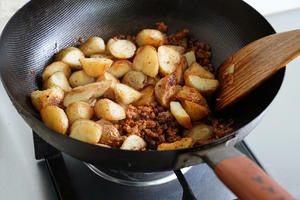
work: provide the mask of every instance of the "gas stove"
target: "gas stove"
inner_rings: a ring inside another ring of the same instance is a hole
[[[0,199],[50,200],[61,199],[117,199],[172,199],[182,199],[182,187],[171,171],[164,174],[152,175],[161,179],[168,176],[167,182],[159,185],[145,186],[128,186],[108,181],[95,173],[84,163],[54,149],[50,150],[48,156],[41,156],[37,162],[34,157],[36,151],[31,135],[31,130],[17,113],[0,82]],[[277,181],[299,200],[300,198],[300,170],[299,166],[300,160],[299,153],[300,149],[299,140],[299,116],[300,108],[299,104],[300,92],[299,76],[300,72],[300,57],[289,64],[283,85],[277,97],[270,107],[269,111],[259,125],[246,139],[246,143],[237,144],[245,152],[252,150],[247,155],[251,158],[252,151],[270,174]],[[197,199],[235,199],[234,195],[218,180],[211,169],[205,164],[200,164],[182,172],[188,185]],[[265,17],[270,22],[277,32],[292,30],[300,27],[300,9],[288,10],[297,7],[293,3],[300,3],[294,0],[284,2],[268,0],[264,1],[246,0],[263,14],[269,14]],[[0,0],[0,27],[1,31],[9,17],[28,0]],[[114,172],[103,172],[110,177],[115,177]],[[274,15],[273,9],[277,4],[279,8]],[[144,179],[135,182],[145,182],[143,175],[136,175]],[[95,169],[101,173],[104,169]],[[284,12],[280,12],[289,6]],[[271,12],[266,12],[267,8]]]
[[[87,199],[92,200],[101,198],[115,200],[113,199],[124,200],[129,199],[158,200],[179,199],[190,200],[195,199],[202,200],[211,200],[216,199],[231,200],[236,198],[217,178],[213,172],[206,164],[202,164],[195,166],[182,169],[175,172],[171,171],[150,173],[138,173],[105,169],[98,168],[90,164],[78,160],[58,151],[44,141],[33,132],[34,138],[35,158],[41,162],[44,162],[47,168],[47,173],[49,173],[58,200],[65,200],[69,199],[76,200]],[[237,144],[237,148],[247,155],[250,158],[260,165],[260,164],[246,144],[242,142]]]

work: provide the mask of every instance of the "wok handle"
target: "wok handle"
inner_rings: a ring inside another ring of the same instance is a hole
[[[218,177],[238,198],[242,200],[279,200],[290,200],[295,199],[291,195],[269,176],[255,163],[246,156],[244,155],[238,155],[233,157],[223,160],[216,164],[214,171]]]

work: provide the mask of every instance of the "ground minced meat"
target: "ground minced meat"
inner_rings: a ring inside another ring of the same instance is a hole
[[[174,142],[181,139],[180,131],[180,127],[179,125],[169,110],[167,110],[161,106],[156,103],[146,104],[148,105],[137,106],[129,105],[126,114],[126,119],[120,121],[118,127],[120,134],[124,137],[115,141],[114,146],[117,147],[122,144],[122,142],[126,136],[133,134],[137,135],[141,137],[146,141],[147,145],[147,149],[156,149],[159,144],[166,142]]]

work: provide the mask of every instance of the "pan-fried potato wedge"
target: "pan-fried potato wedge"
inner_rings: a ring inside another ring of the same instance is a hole
[[[103,74],[109,69],[113,62],[112,60],[104,58],[83,58],[85,59],[80,59],[80,64],[81,62],[83,70],[87,73],[85,74],[87,74],[92,77],[97,77]]]
[[[158,144],[157,150],[172,150],[177,149],[188,148],[193,147],[193,146],[195,143],[196,142],[195,139],[191,138],[182,138],[181,140],[171,143],[163,143],[159,145]]]
[[[109,73],[107,72],[104,73],[104,74],[98,77],[97,81],[110,81],[108,80],[112,81],[112,84],[110,88],[108,89],[107,90],[103,95],[103,97],[113,100],[115,100],[114,88],[115,84],[120,82],[119,80]]]
[[[145,45],[147,46],[143,46],[138,49],[135,57],[133,61],[133,69],[138,71],[142,71],[145,74],[151,77],[155,77],[158,73],[159,67],[158,56],[157,52],[155,48],[149,45]]]
[[[185,70],[184,75],[185,79],[188,75],[196,75],[200,77],[200,78],[211,79],[215,79],[214,73],[213,75],[212,73],[208,71],[199,64],[197,62],[193,62],[189,68]]]
[[[213,93],[217,88],[219,84],[219,81],[214,79],[210,79],[200,78],[199,76],[193,75],[188,75],[186,79],[185,80],[186,85],[187,85],[196,89],[202,94],[209,95]]]
[[[45,81],[52,75],[55,73],[60,71],[64,73],[67,79],[68,78],[69,78],[71,74],[71,70],[69,66],[65,63],[61,61],[57,61],[55,62],[54,62],[47,66],[44,70],[42,74],[42,80]]]
[[[125,150],[141,150],[145,148],[146,146],[146,142],[140,137],[136,135],[131,135],[127,137],[121,146],[120,149]]]
[[[64,91],[59,87],[52,87],[52,88],[45,90],[41,91],[37,90],[38,91],[33,91],[30,96],[31,98],[32,103],[37,110],[39,111],[43,108],[50,105],[57,106],[63,101],[64,95]]]
[[[157,30],[153,29],[144,29],[138,33],[136,37],[136,43],[139,45],[137,46],[150,45],[157,47],[158,47],[164,44],[165,40],[165,35],[161,32]]]
[[[121,82],[117,79],[117,78],[108,72],[105,72],[105,73],[99,76],[97,80],[98,82],[101,81],[112,81],[113,84]]]
[[[192,49],[192,51],[190,51],[182,55],[186,57],[188,65],[189,66],[194,62],[196,62],[196,58],[195,53]]]
[[[51,106],[47,106],[44,108],[42,108],[40,112],[42,120],[46,126],[47,126],[60,133],[65,134],[66,134],[69,124],[67,116],[64,111],[64,110],[56,106],[49,105]]]
[[[176,72],[176,80],[177,84],[184,84],[184,71],[187,67],[187,62],[185,57],[183,56],[182,55],[180,62],[177,64],[175,72]]]
[[[117,78],[121,78],[122,77],[128,72],[132,69],[132,63],[130,61],[126,60],[117,60],[119,61],[115,61],[111,66],[108,71],[111,74]]]
[[[98,118],[103,118],[109,120],[121,120],[126,118],[125,111],[123,107],[116,103],[108,99],[101,99],[97,101],[94,107],[94,109],[95,113]]]
[[[71,90],[73,88],[71,88],[67,79],[64,73],[65,72],[58,71],[60,72],[56,72],[49,77],[49,79],[48,79],[44,82],[43,87],[44,89],[48,89],[52,87],[59,87],[63,89],[63,90],[67,92]]]
[[[183,101],[182,105],[184,109],[190,117],[192,121],[197,121],[207,116],[210,112],[209,108],[199,104],[195,103],[191,101]]]
[[[110,38],[106,44],[106,52],[110,54],[111,56],[110,51],[110,49],[109,51],[111,44],[112,44],[118,39],[115,37],[111,38]]]
[[[91,56],[93,54],[97,53],[101,53],[105,51],[105,44],[103,39],[99,37],[95,36],[90,38],[79,47],[79,49],[83,52],[85,56]]]
[[[157,100],[163,107],[168,108],[169,108],[170,104],[169,106],[170,98],[175,94],[176,90],[176,76],[173,72],[173,74],[168,75],[158,81],[155,86],[155,96]]]
[[[70,129],[70,137],[89,143],[93,144],[97,144],[99,141],[102,135],[102,127],[94,121],[85,119],[78,119],[80,120],[76,120],[72,125]]]
[[[146,87],[142,90],[140,92],[142,95],[142,97],[138,100],[134,102],[133,103],[134,106],[138,106],[152,103],[155,101],[154,88],[152,85],[150,85]]]
[[[122,84],[123,83],[137,90],[143,89],[147,80],[147,76],[141,72],[132,70],[125,74],[125,75],[122,80]]]
[[[117,102],[125,104],[129,104],[135,101],[136,101],[141,98],[142,94],[134,89],[124,84],[118,83],[116,85],[115,83],[114,91],[116,98]]]
[[[172,48],[163,45],[158,48],[158,54],[159,66],[159,70],[163,75],[167,75],[172,73],[175,71],[176,67],[176,66],[180,61],[181,57],[180,53]]]
[[[184,86],[176,93],[175,98],[175,99],[180,101],[183,102],[187,100],[187,101],[191,101],[204,106],[207,107],[208,107],[206,99],[199,93],[199,91],[194,88],[186,86]]]
[[[181,46],[171,45],[164,45],[167,47],[171,48],[181,54],[183,54],[185,50],[185,48]]]
[[[69,79],[70,86],[71,85],[74,89],[74,87],[82,86],[87,84],[92,83],[95,81],[94,77],[92,77],[86,74],[83,70],[78,70],[80,71],[76,71],[72,73]]]
[[[104,53],[99,53],[93,54],[89,57],[92,58],[104,58],[109,59],[114,61],[116,58],[112,56],[112,55],[107,52],[102,52]]]
[[[191,119],[189,115],[187,113],[183,108],[179,102],[171,101],[170,104],[170,110],[172,114],[175,118],[179,124],[185,128],[192,128]]]
[[[93,109],[88,103],[84,102],[74,102],[70,104],[69,104],[65,111],[66,111],[66,113],[70,123],[71,125],[75,120],[82,119],[91,119],[94,113],[94,111]]]
[[[81,50],[75,47],[70,47],[66,48],[61,51],[56,55],[56,59],[57,61],[61,61],[67,64],[73,69],[75,70],[82,69],[81,64],[79,61],[79,59],[83,59],[85,57]]]
[[[193,138],[197,140],[208,139],[212,137],[213,136],[212,129],[213,129],[212,126],[211,126],[204,124],[195,124],[191,129],[184,131],[184,132],[183,136],[186,137]]]
[[[99,142],[106,145],[112,146],[114,140],[120,137],[120,134],[118,130],[110,121],[103,119],[96,121],[96,123],[97,123],[103,127],[102,129],[102,131],[103,129],[101,138]]]
[[[74,102],[81,101],[85,102],[90,103],[95,99],[101,96],[105,93],[107,89],[111,87],[112,81],[100,81],[102,82],[98,82],[92,83],[82,86],[77,87],[72,89],[72,91],[68,92],[65,96],[63,104],[66,107],[70,104]]]
[[[136,48],[135,44],[132,42],[128,40],[118,39],[114,39],[113,42],[112,40],[108,46],[108,49],[111,54],[115,57],[121,59],[126,59],[130,58],[135,54]]]

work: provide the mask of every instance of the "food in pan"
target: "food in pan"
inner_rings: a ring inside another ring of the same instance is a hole
[[[61,133],[66,134],[73,138],[97,145],[128,150],[168,150],[191,147],[208,143],[232,132],[231,123],[227,123],[213,117],[208,101],[218,86],[211,60],[211,50],[210,46],[191,37],[187,29],[175,34],[166,35],[167,26],[163,23],[157,23],[157,29],[144,29],[137,33],[136,37],[119,35],[111,38],[106,44],[102,38],[94,36],[88,39],[78,47],[69,47],[62,50],[55,56],[55,61],[46,67],[42,74],[43,90],[31,92],[31,99],[34,106],[40,112],[42,120],[47,126]]]

